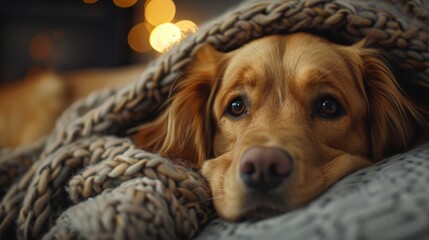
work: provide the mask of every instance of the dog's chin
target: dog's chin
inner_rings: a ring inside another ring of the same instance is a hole
[[[257,221],[273,217],[281,214],[287,212],[287,207],[283,199],[279,195],[278,193],[268,193],[254,193],[248,194],[243,202],[239,204],[240,208],[233,214],[236,216],[228,216],[230,220],[238,222],[247,221]]]
[[[258,206],[246,211],[237,218],[239,222],[244,221],[249,221],[253,222],[258,221],[277,216],[285,212],[286,211],[282,208],[273,206],[264,205],[260,205],[262,206]]]

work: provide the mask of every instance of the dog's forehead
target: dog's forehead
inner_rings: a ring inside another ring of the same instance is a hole
[[[264,38],[254,41],[235,51],[231,55],[230,61],[225,72],[226,86],[237,85],[247,85],[254,86],[270,84],[306,84],[306,82],[314,80],[318,76],[323,76],[330,73],[334,74],[335,72],[345,68],[344,61],[340,48],[333,44],[329,43],[322,39],[308,34],[296,34],[289,36],[273,36]]]
[[[227,79],[226,86],[233,85],[247,85],[252,86],[265,85],[267,80],[272,79],[272,74],[282,74],[285,70],[283,66],[284,45],[284,41],[278,41],[276,38],[270,37],[268,38],[264,38],[250,43],[232,53],[227,67],[225,71],[225,79]]]

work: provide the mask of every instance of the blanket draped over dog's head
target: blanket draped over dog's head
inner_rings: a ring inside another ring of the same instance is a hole
[[[20,238],[92,238],[106,238],[131,239],[144,237],[153,238],[193,238],[213,213],[208,186],[198,172],[170,162],[157,155],[151,154],[135,147],[128,137],[134,128],[159,111],[169,95],[171,85],[180,79],[181,74],[198,49],[208,43],[220,51],[231,51],[255,39],[274,34],[285,34],[302,31],[314,33],[343,44],[351,44],[366,38],[366,46],[383,50],[393,65],[399,68],[398,77],[402,85],[414,85],[416,89],[429,88],[429,5],[427,1],[408,0],[263,0],[259,1],[245,1],[234,9],[206,24],[196,33],[150,64],[136,81],[119,89],[102,91],[72,105],[57,122],[55,130],[48,138],[28,147],[12,151],[4,149],[0,154],[0,239],[16,236]]]

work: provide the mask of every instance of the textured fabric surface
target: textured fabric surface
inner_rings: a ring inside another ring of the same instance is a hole
[[[375,240],[384,239],[429,239],[429,142],[407,153],[397,155],[354,173],[339,182],[313,202],[305,207],[278,217],[254,223],[249,222],[236,224],[218,220],[212,221],[196,239],[283,239],[287,240],[320,239],[340,240],[345,239],[371,239]]]
[[[60,148],[37,165],[34,175],[29,179],[25,176],[11,188],[3,199],[1,213],[2,227],[10,227],[1,229],[2,238],[13,238],[15,228],[11,228],[16,220],[18,238],[40,238],[49,228],[49,233],[43,237],[49,239],[82,238],[87,239],[95,236],[100,238],[137,239],[142,237],[159,239],[190,238],[196,234],[202,224],[207,221],[211,206],[209,193],[207,185],[199,174],[182,166],[174,164],[158,155],[136,149],[128,139],[97,136],[78,140]],[[28,192],[19,191],[20,185],[28,184]],[[15,204],[20,204],[20,212],[17,221]]]
[[[129,239],[150,238],[193,238],[213,213],[208,186],[199,173],[135,147],[129,138],[132,129],[160,110],[175,82],[180,81],[184,70],[195,54],[203,45],[210,44],[222,51],[230,51],[252,40],[268,35],[305,31],[321,35],[348,45],[366,37],[368,47],[382,49],[406,77],[398,80],[416,83],[423,87],[429,87],[429,2],[416,0],[253,0],[244,2],[235,8],[201,27],[197,33],[179,44],[150,64],[135,82],[118,89],[98,92],[71,106],[58,120],[54,132],[44,140],[22,149],[0,151],[0,239],[22,238],[26,239],[53,238],[83,239],[90,238],[125,238]],[[427,168],[427,144],[421,154],[409,153],[405,159],[394,159],[363,170],[367,174],[349,176],[308,207],[262,223],[233,225],[216,221],[205,230],[201,238],[211,235],[225,237],[232,233],[237,237],[259,236],[269,238],[289,236],[294,239],[361,239],[382,237],[403,238],[422,237],[427,226],[427,193],[424,184],[429,182],[426,172],[420,175],[412,169]],[[415,191],[408,177],[413,178],[421,188]],[[395,180],[397,184],[389,184],[386,176],[403,181]],[[291,225],[277,224],[283,220]],[[409,157],[417,160],[407,163]],[[353,201],[344,201],[350,197]]]

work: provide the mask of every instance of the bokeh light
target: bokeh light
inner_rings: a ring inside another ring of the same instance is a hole
[[[198,29],[197,25],[193,22],[189,20],[181,20],[176,23],[176,26],[178,26],[182,33],[182,37],[185,37],[191,34],[196,32]]]
[[[84,3],[91,4],[95,3],[99,0],[83,0]]]
[[[52,44],[53,46],[52,40],[49,35],[48,33],[39,33],[32,38],[30,42],[29,49],[30,56],[34,59],[38,61],[44,60],[45,59],[51,54],[52,50]]]
[[[145,17],[148,22],[154,26],[172,21],[175,15],[176,9],[176,7],[173,1],[169,0],[150,0],[147,4],[145,8]]]
[[[181,32],[179,28],[179,27],[174,24],[170,23],[164,23],[154,28],[150,35],[150,44],[156,51],[160,52],[164,52],[171,48],[174,44],[181,40]]]
[[[136,0],[113,0],[113,3],[117,6],[123,8],[127,8],[132,6],[138,1]]]
[[[134,51],[142,53],[146,52],[150,50],[149,37],[150,35],[145,23],[140,23],[136,25],[129,31],[128,36],[128,43],[129,45]]]
[[[145,20],[144,24],[148,32],[151,32],[155,27],[146,21]]]

